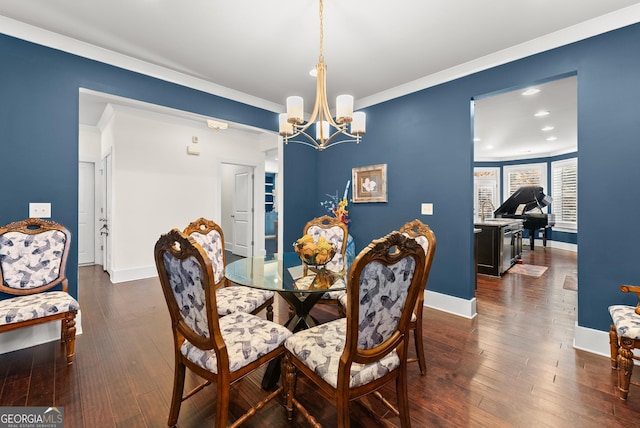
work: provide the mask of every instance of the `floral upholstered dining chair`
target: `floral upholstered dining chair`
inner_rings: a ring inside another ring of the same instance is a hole
[[[410,426],[406,369],[409,325],[412,313],[422,287],[425,264],[425,251],[415,240],[396,231],[382,238],[374,241],[357,256],[349,273],[347,295],[350,302],[356,302],[347,307],[346,318],[340,318],[294,334],[285,341],[286,350],[283,370],[287,416],[292,420],[294,407],[304,410],[303,405],[295,398],[296,380],[298,372],[305,376],[326,395],[336,403],[338,427],[350,426],[349,411],[349,401],[372,392],[381,397],[376,391],[389,382],[395,382],[398,407],[392,409],[400,418],[402,428]],[[310,422],[315,423],[314,418],[306,411],[301,411]],[[383,398],[382,403],[390,406],[389,402]]]
[[[232,285],[225,277],[226,259],[225,252],[224,235],[220,226],[213,221],[203,218],[199,218],[191,223],[185,228],[184,233],[192,238],[202,247],[209,258],[214,268],[215,281],[219,286],[216,293],[218,308],[218,314],[222,316],[230,314],[236,311],[255,314],[266,308],[266,319],[273,321],[273,314],[274,292],[266,290],[261,290],[238,285]]]
[[[75,324],[76,315],[80,307],[78,302],[68,292],[68,280],[65,272],[71,241],[71,234],[64,226],[52,221],[30,218],[0,227],[0,291],[17,296],[0,301],[0,333],[24,327],[60,320],[62,324],[61,329],[61,339],[65,346],[67,364],[73,364],[76,331]],[[58,286],[60,290],[50,291]]]
[[[410,323],[410,328],[413,332],[417,358],[421,375],[426,375],[426,364],[424,350],[422,331],[424,300],[424,294],[436,248],[436,238],[434,233],[427,225],[416,219],[405,224],[398,230],[402,233],[416,240],[422,247],[425,253],[425,266],[422,283],[423,291],[419,293]]]
[[[344,276],[346,273],[347,265],[346,252],[348,237],[348,230],[346,225],[338,218],[325,215],[308,221],[303,230],[303,234],[312,236],[316,243],[322,235],[336,249],[336,253],[326,266],[326,269]],[[318,302],[319,303],[338,305],[338,299],[343,292],[341,291],[327,291]],[[303,274],[306,276],[308,272],[308,266],[303,263]],[[341,311],[339,306],[340,315],[344,315]]]
[[[425,264],[424,277],[422,281],[423,289],[419,295],[412,316],[410,323],[410,328],[413,332],[417,358],[408,361],[413,362],[417,361],[422,375],[426,375],[426,364],[422,333],[422,326],[424,303],[424,294],[436,247],[436,238],[434,232],[426,225],[417,219],[406,223],[398,230],[406,236],[413,238],[420,244],[425,253]],[[344,313],[347,304],[347,295],[344,291],[338,298],[338,303]]]
[[[267,362],[282,354],[284,340],[292,334],[287,328],[251,314],[239,312],[220,317],[217,310],[217,289],[220,284],[215,281],[215,272],[207,253],[191,238],[175,229],[160,237],[155,246],[154,256],[164,296],[169,310],[174,341],[174,384],[168,420],[168,426],[176,426],[182,401],[188,398],[211,383],[216,383],[216,404],[215,427],[227,427],[231,385]],[[282,392],[281,387],[273,391],[234,422],[231,426],[237,426]],[[186,368],[188,368],[207,381],[183,396]]]

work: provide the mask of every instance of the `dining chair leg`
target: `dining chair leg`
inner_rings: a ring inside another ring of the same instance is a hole
[[[338,428],[350,428],[349,405],[349,399],[338,393],[337,402],[337,408]]]
[[[284,397],[285,407],[287,414],[287,418],[290,422],[293,418],[294,399],[297,375],[295,366],[291,362],[291,356],[286,352],[282,361],[282,383],[284,387],[283,391]]]
[[[406,363],[404,367],[400,367],[400,371],[399,375],[396,380],[396,388],[400,421],[401,428],[410,428],[411,426],[409,411],[408,396],[408,383],[407,378]]]
[[[273,304],[269,304],[266,309],[266,316],[267,320],[272,321],[273,321],[274,317],[273,306]]]
[[[229,385],[223,385],[224,380],[220,379],[216,384],[217,393],[216,406],[215,427],[227,427],[228,414],[229,410],[229,399],[230,401]]]
[[[182,397],[184,388],[185,376],[186,368],[178,359],[175,364],[174,375],[174,382],[172,398],[168,421],[168,427],[175,427],[177,424],[178,417],[182,401]]]
[[[414,332],[414,340],[419,367],[421,375],[424,376],[426,373],[426,362],[425,357],[423,340],[422,331],[422,316],[419,316],[416,321]]]

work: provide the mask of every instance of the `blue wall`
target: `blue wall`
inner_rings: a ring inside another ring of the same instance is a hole
[[[0,225],[28,217],[28,202],[52,202],[52,219],[66,226],[72,232],[72,246],[67,267],[70,294],[77,296],[78,170],[78,135],[79,89],[81,87],[99,91],[269,129],[273,129],[277,125],[276,114],[191,89],[9,37],[0,35],[0,125],[0,182],[2,186],[2,202],[0,206]]]
[[[414,218],[421,218],[437,232],[438,246],[429,283],[429,289],[470,300],[473,296],[472,233],[473,151],[470,104],[473,98],[573,73],[578,76],[578,137],[580,177],[579,229],[583,231],[579,238],[578,325],[606,331],[610,322],[606,306],[620,302],[635,304],[635,297],[620,294],[618,285],[635,282],[640,276],[634,232],[640,205],[629,183],[640,183],[640,169],[636,165],[640,155],[640,116],[638,106],[640,95],[640,24],[635,25],[527,58],[370,107],[366,108],[368,133],[360,145],[341,145],[320,154],[304,146],[286,145],[284,156],[284,243],[295,241],[308,218],[325,213],[319,203],[327,193],[342,192],[353,167],[387,163],[389,203],[351,204],[352,232],[359,251],[370,241]],[[78,149],[78,88],[82,87],[269,129],[277,129],[276,114],[6,36],[0,36],[0,163],[0,178],[4,197],[0,209],[0,224],[25,218],[29,201],[52,201],[53,219],[66,225],[77,237]],[[71,292],[77,296],[77,247],[74,243],[68,267]],[[420,217],[421,202],[434,203],[434,216]],[[616,228],[606,228],[607,221],[615,221]]]
[[[635,297],[620,294],[618,285],[640,281],[640,268],[635,234],[636,224],[635,213],[640,212],[640,199],[633,197],[632,183],[640,183],[640,170],[637,166],[640,155],[640,110],[637,105],[640,95],[640,24],[632,26],[536,55],[374,106],[366,108],[368,133],[360,145],[339,146],[315,156],[319,175],[336,174],[323,180],[315,198],[316,203],[327,193],[340,189],[343,178],[353,167],[384,163],[388,165],[389,202],[351,205],[352,225],[350,229],[359,251],[366,243],[413,218],[420,218],[434,228],[438,244],[428,288],[437,292],[468,299],[474,296],[472,256],[472,237],[473,151],[470,100],[486,94],[518,88],[534,83],[576,73],[578,81],[578,155],[580,180],[579,195],[579,229],[583,232],[578,239],[579,326],[607,331],[610,321],[607,305],[623,302],[635,305]],[[285,198],[300,196],[301,190],[290,184],[288,169],[307,160],[289,146],[285,150]],[[298,233],[302,219],[294,212],[287,212],[286,232],[290,240]],[[420,216],[420,202],[434,203],[434,216]],[[616,228],[605,227],[609,221],[615,222]]]

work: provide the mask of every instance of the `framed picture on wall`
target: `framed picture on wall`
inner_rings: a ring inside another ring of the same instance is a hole
[[[353,203],[382,202],[387,202],[387,164],[380,164],[371,166],[352,168],[352,187]]]

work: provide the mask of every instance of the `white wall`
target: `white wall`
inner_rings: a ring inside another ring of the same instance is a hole
[[[255,166],[255,187],[264,189],[264,153],[259,149],[260,134],[233,130],[215,131],[197,122],[125,107],[114,107],[112,151],[113,165],[112,213],[111,217],[112,259],[111,280],[115,283],[157,275],[152,252],[159,236],[173,228],[183,229],[188,223],[200,217],[205,217],[221,223],[221,209],[219,201],[222,186],[220,178],[221,163],[238,163]],[[264,242],[264,200],[255,206],[255,217],[261,221],[254,221],[255,243]],[[197,156],[187,155],[187,146],[192,144],[192,136],[197,136],[201,154]]]

